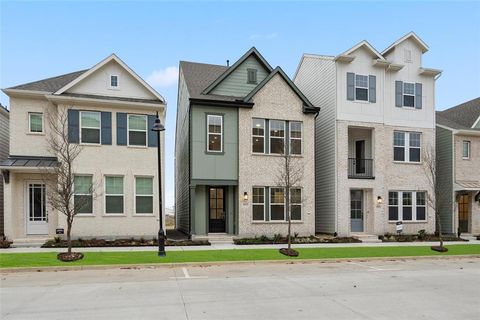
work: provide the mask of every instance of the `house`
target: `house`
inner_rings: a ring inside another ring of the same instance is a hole
[[[53,135],[51,119],[58,119],[57,115],[68,114],[68,142],[80,145],[81,151],[74,163],[74,203],[82,204],[73,224],[72,238],[89,238],[154,237],[158,231],[158,211],[157,134],[150,130],[158,113],[163,124],[167,105],[164,98],[151,87],[114,54],[88,69],[20,85],[2,90],[10,97],[10,156],[0,164],[5,183],[5,234],[10,240],[21,242],[39,242],[66,231],[66,220],[64,215],[51,209],[47,181],[56,177],[47,176],[49,168],[58,164],[59,154],[52,153],[48,141]]]
[[[297,163],[305,169],[303,177],[291,192],[293,231],[301,235],[314,235],[314,199],[310,195],[314,195],[314,119],[319,110],[298,89],[280,67],[274,69],[255,48],[251,48],[231,66],[217,65],[180,61],[175,155],[176,177],[176,227],[194,238],[216,237],[220,234],[243,237],[280,234],[287,235],[287,217],[285,207],[285,189],[277,178],[282,169],[282,157],[285,143],[290,156],[295,156]]]
[[[457,233],[479,235],[480,231],[480,97],[451,108],[436,113],[436,139],[437,161],[437,175],[441,188],[442,197],[440,201],[441,210],[439,212],[441,216],[442,231],[446,233]]]
[[[0,162],[8,157],[9,149],[9,111],[4,106],[0,104]],[[4,235],[4,201],[3,188],[4,190],[3,181],[3,176],[0,170],[0,236]]]
[[[424,172],[424,151],[435,147],[435,81],[442,71],[423,67],[422,55],[428,51],[428,46],[413,31],[396,41],[382,52],[377,51],[368,41],[362,41],[337,56],[303,54],[293,81],[312,103],[322,107],[322,111],[316,121],[316,206],[316,232],[333,233],[344,236],[355,235],[376,239],[376,235],[396,232],[396,223],[401,220],[404,233],[411,234],[423,229],[430,233],[435,231],[435,214],[427,204],[427,197],[432,194],[432,189]]]

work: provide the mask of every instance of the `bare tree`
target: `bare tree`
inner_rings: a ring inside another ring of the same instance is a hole
[[[442,205],[442,199],[449,196],[448,191],[444,188],[442,188],[441,184],[438,178],[437,169],[437,163],[435,155],[435,149],[430,145],[425,149],[424,154],[424,172],[433,193],[427,193],[427,201],[429,206],[433,209],[435,213],[436,227],[439,237],[439,246],[431,246],[432,250],[443,252],[449,251],[443,244],[443,239],[442,228],[440,212],[446,209]]]
[[[285,150],[280,158],[279,165],[280,169],[275,181],[278,187],[284,188],[284,192],[283,192],[286,211],[286,217],[288,226],[287,233],[287,255],[292,255],[291,242],[291,211],[292,207],[291,198],[291,189],[300,186],[300,184],[303,179],[304,168],[300,162],[300,157],[292,156],[286,141],[285,142],[282,149]],[[298,255],[298,252],[293,254]]]
[[[67,229],[66,232],[68,250],[67,254],[72,255],[72,242],[71,236],[72,228],[75,216],[79,213],[80,209],[95,198],[95,189],[93,181],[88,191],[92,198],[78,197],[75,199],[75,188],[74,184],[75,174],[75,161],[82,151],[82,146],[78,144],[69,142],[68,114],[68,110],[64,109],[52,110],[47,112],[47,120],[49,127],[49,133],[46,137],[50,153],[58,158],[58,165],[44,169],[42,173],[44,182],[47,186],[47,201],[51,208],[66,216]]]

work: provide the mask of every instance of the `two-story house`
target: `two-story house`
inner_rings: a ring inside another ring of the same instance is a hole
[[[9,112],[4,106],[0,104],[0,162],[8,157],[9,151]],[[4,198],[3,191],[4,185],[3,176],[0,170],[0,238],[4,233]]]
[[[480,235],[480,97],[451,108],[436,113],[436,141],[437,163],[437,175],[440,187],[439,193],[441,196],[439,213],[441,217],[442,231],[446,233],[455,233]]]
[[[323,108],[316,122],[316,232],[364,236],[395,233],[397,221],[403,221],[403,233],[415,233],[422,229],[432,233],[435,228],[435,214],[427,205],[427,195],[433,191],[424,172],[423,155],[425,150],[435,147],[435,79],[440,75],[441,71],[423,67],[421,57],[429,48],[413,31],[396,41],[381,53],[366,41],[362,41],[336,57],[304,53],[293,81],[312,103]]]
[[[103,238],[134,237],[154,237],[158,231],[158,214],[159,210],[157,160],[157,134],[151,130],[158,111],[162,124],[165,118],[166,106],[164,98],[159,94],[119,58],[113,54],[91,68],[84,70],[16,86],[3,90],[10,98],[10,156],[0,164],[5,183],[5,234],[10,240],[22,242],[37,242],[54,236],[60,228],[66,230],[66,220],[64,215],[53,210],[49,204],[48,180],[56,177],[48,177],[48,168],[57,165],[60,154],[53,154],[48,141],[54,134],[51,119],[59,122],[59,115],[68,115],[67,126],[69,143],[79,144],[81,151],[74,163],[74,201],[82,205],[73,223],[72,236],[84,238],[92,237]]]
[[[230,236],[252,236],[281,234],[286,235],[287,229],[285,190],[277,178],[282,171],[282,155],[284,151],[293,156],[304,170],[303,178],[291,191],[293,231],[301,235],[314,235],[314,118],[320,109],[310,103],[279,66],[274,70],[256,49],[252,48],[231,66],[226,66],[180,61],[176,138],[176,227],[194,237],[218,237],[218,233]]]

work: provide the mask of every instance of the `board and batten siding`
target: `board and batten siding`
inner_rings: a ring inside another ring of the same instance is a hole
[[[229,75],[212,90],[211,94],[231,96],[240,97],[244,97],[248,95],[255,87],[269,75],[269,71],[265,69],[265,67],[253,56],[251,56],[242,63]],[[247,83],[247,69],[257,69],[257,84]]]
[[[0,162],[8,157],[9,153],[9,114],[7,110],[0,106]],[[1,171],[0,174],[0,235],[4,233],[4,181]]]
[[[175,210],[176,228],[186,233],[190,233],[190,148],[189,144],[190,126],[189,95],[183,75],[182,70],[180,70],[179,79],[178,102],[176,125],[175,146]]]
[[[332,233],[336,232],[336,161],[336,110],[335,106],[336,100],[336,70],[333,58],[329,57],[304,55],[296,74],[294,82],[307,98],[316,106],[320,107],[321,110],[316,119],[315,128],[315,231],[322,233]]]
[[[454,233],[454,211],[453,172],[453,135],[452,131],[438,126],[436,128],[436,150],[437,176],[438,182],[442,189],[438,193],[442,195],[439,200],[439,209],[438,207],[442,228],[442,232],[447,234]]]

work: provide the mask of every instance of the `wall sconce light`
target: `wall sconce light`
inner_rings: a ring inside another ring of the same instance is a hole
[[[383,204],[383,198],[380,196],[378,196],[377,199],[377,204],[379,205]]]
[[[246,192],[244,192],[243,199],[244,201],[248,201],[248,193]]]

